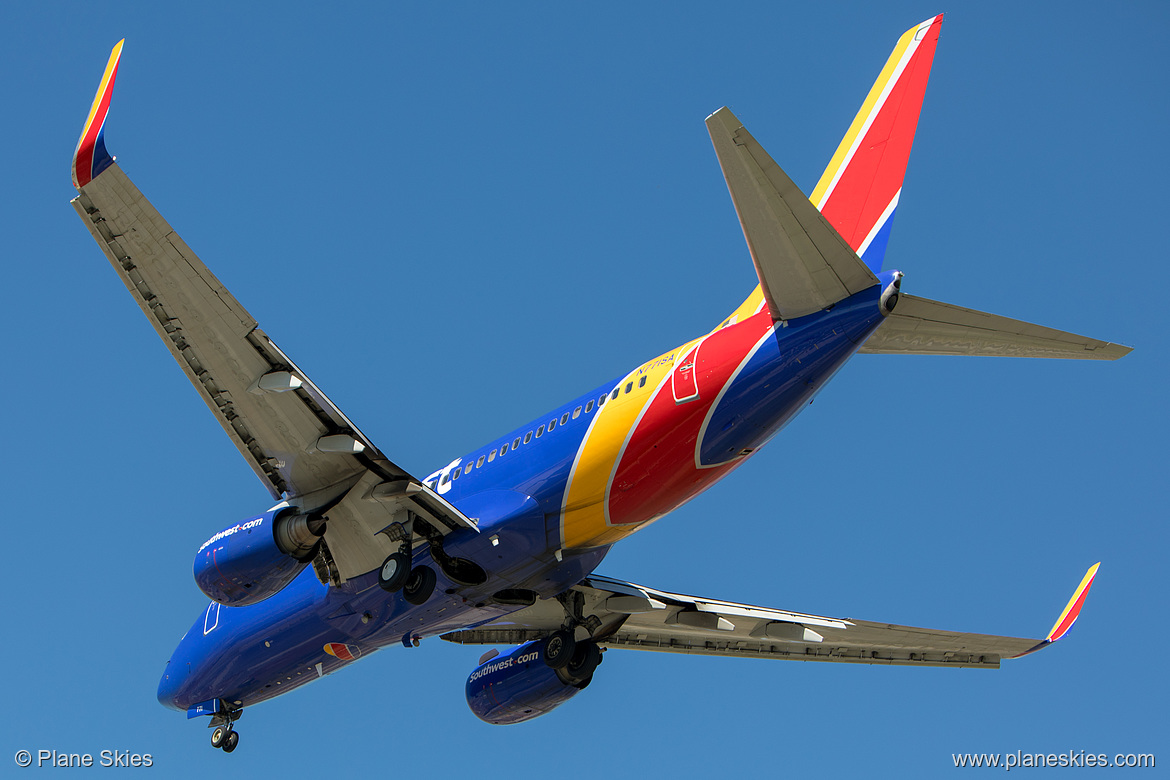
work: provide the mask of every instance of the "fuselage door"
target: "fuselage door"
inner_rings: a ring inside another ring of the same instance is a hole
[[[700,398],[697,383],[697,359],[702,339],[689,349],[676,363],[671,378],[673,396],[676,404],[683,404]]]
[[[219,617],[220,603],[216,602],[212,602],[209,606],[205,615],[204,628],[203,632],[205,636],[217,627]]]

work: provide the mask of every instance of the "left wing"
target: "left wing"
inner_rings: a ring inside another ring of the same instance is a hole
[[[311,512],[328,506],[326,540],[341,580],[376,569],[398,545],[382,532],[397,521],[406,526],[419,516],[441,535],[458,528],[475,528],[475,523],[417,479],[388,459],[258,327],[257,323],[185,243],[106,152],[102,132],[122,48],[121,41],[114,49],[73,157],[73,181],[79,192],[72,205],[170,352],[233,443],[276,500],[287,500]]]
[[[945,631],[858,620],[826,617],[669,593],[595,575],[573,589],[583,596],[583,613],[601,620],[593,635],[600,646],[693,654],[814,661],[895,665],[998,668],[1002,659],[1019,657],[1048,645],[1065,635],[1077,618],[1099,564],[1089,570],[1050,633],[1042,640]],[[539,638],[562,627],[564,612],[558,600],[543,601],[486,626],[442,635],[448,641],[467,644],[515,644]]]

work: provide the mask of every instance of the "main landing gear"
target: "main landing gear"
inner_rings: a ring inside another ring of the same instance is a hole
[[[411,567],[411,553],[409,541],[404,540],[398,551],[388,556],[379,570],[378,581],[380,587],[387,592],[394,593],[401,590],[405,599],[411,604],[420,605],[426,602],[433,593],[437,579],[436,573],[429,566],[423,565]]]
[[[594,672],[602,659],[601,649],[591,640],[576,642],[573,630],[563,629],[551,634],[545,638],[543,645],[543,654],[546,665],[555,670],[558,677],[563,683],[583,690],[591,682]]]
[[[576,591],[570,591],[558,597],[566,613],[566,619],[563,627],[545,638],[542,647],[544,660],[547,666],[555,670],[558,677],[565,684],[581,689],[585,688],[591,681],[595,670],[602,660],[602,651],[592,639],[581,641],[576,641],[576,627],[581,626],[593,635],[600,626],[600,620],[595,616],[585,617],[583,613],[584,600],[582,594]]]
[[[423,520],[415,516],[412,520],[409,532],[401,523],[395,523],[384,531],[392,541],[400,541],[399,550],[389,555],[382,564],[378,576],[379,585],[383,590],[393,593],[401,590],[405,599],[411,604],[420,605],[426,602],[433,593],[437,580],[436,572],[431,567],[424,565],[411,566],[414,534],[426,539],[429,544],[432,558],[448,578],[457,584],[467,586],[478,586],[487,581],[487,574],[479,565],[469,560],[447,555],[442,546],[442,536]]]

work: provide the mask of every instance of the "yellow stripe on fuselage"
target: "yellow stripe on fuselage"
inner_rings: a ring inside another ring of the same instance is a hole
[[[638,529],[638,524],[611,526],[607,515],[608,486],[617,466],[620,454],[644,409],[649,405],[655,390],[673,369],[677,358],[699,340],[695,339],[644,364],[624,377],[618,386],[620,392],[616,399],[611,398],[597,412],[581,444],[569,478],[562,514],[562,546],[567,549],[593,547],[614,543]],[[630,393],[625,393],[625,387],[632,381],[634,385]],[[647,381],[643,387],[637,386],[644,375]]]

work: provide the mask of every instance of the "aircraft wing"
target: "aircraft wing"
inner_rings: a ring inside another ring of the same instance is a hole
[[[1002,659],[1018,658],[1062,638],[1076,620],[1099,564],[1089,570],[1050,633],[1042,640],[937,630],[860,620],[826,617],[670,593],[594,575],[575,588],[584,600],[583,614],[597,616],[601,622],[592,635],[600,646],[704,655],[892,665],[998,668]],[[514,644],[539,638],[562,627],[565,612],[558,601],[548,599],[480,628],[444,634],[444,640],[467,644]]]
[[[343,580],[377,568],[397,545],[378,533],[410,512],[427,520],[439,533],[476,525],[437,494],[387,458],[273,342],[106,153],[102,132],[122,43],[115,48],[75,153],[73,179],[79,192],[72,205],[180,367],[246,461],[276,500],[288,500],[309,510],[329,506],[326,540]]]

